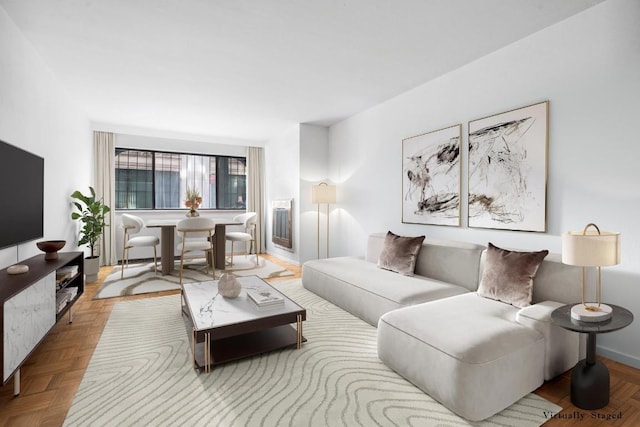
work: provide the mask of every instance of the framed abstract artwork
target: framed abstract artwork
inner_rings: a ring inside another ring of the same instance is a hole
[[[460,226],[460,187],[461,180],[460,147],[462,124],[452,126],[408,138],[402,141],[402,169],[403,173],[402,184],[402,223],[409,223]]]
[[[548,100],[540,103],[520,108],[469,122],[468,183],[468,215],[469,227],[541,232],[546,232],[546,201],[548,138]]]

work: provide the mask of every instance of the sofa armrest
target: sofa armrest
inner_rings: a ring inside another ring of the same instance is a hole
[[[516,316],[516,321],[522,325],[534,329],[543,335],[545,340],[545,380],[549,380],[573,367],[577,363],[580,352],[580,334],[564,329],[556,325],[551,322],[551,314],[555,309],[565,305],[554,301],[545,301],[520,309]]]

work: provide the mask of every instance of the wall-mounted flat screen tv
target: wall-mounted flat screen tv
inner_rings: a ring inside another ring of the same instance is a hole
[[[44,158],[38,156],[4,142],[0,140],[0,248],[3,248],[43,237]]]

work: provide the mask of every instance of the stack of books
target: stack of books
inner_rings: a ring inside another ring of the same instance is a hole
[[[280,308],[284,306],[284,299],[282,296],[267,288],[262,288],[258,289],[253,289],[247,290],[247,296],[250,301],[255,305],[258,310],[265,310],[277,308]]]
[[[56,297],[57,311],[58,313],[70,302],[77,296],[78,288],[76,287],[68,287],[56,293]]]
[[[56,294],[57,313],[60,313],[69,302],[70,301],[69,296],[68,294],[60,292],[61,293]]]
[[[78,270],[79,266],[77,265],[73,265],[62,267],[56,271],[56,280],[57,290],[64,286],[67,282],[78,274]]]

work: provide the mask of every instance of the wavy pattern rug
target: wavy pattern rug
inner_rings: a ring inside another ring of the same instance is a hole
[[[120,302],[115,306],[80,385],[66,419],[65,426],[398,426],[539,426],[547,420],[546,416],[560,412],[560,407],[532,394],[482,423],[469,423],[455,415],[385,366],[377,357],[375,328],[302,288],[300,279],[275,283],[278,288],[307,309],[307,320],[304,324],[304,335],[308,340],[301,350],[283,350],[216,367],[208,375],[193,370],[187,335],[181,315],[178,295]]]
[[[112,271],[105,279],[99,290],[95,294],[94,299],[106,298],[180,289],[179,282],[179,270],[174,270],[170,275],[161,275],[158,266],[158,274],[154,274],[153,262],[138,264],[130,264],[124,271],[124,278],[121,280],[121,266],[115,266]],[[262,278],[285,277],[294,274],[281,266],[262,258],[259,259],[259,267],[255,265],[254,256],[249,257],[235,256],[234,261],[234,266],[224,270],[239,276],[248,276],[255,275]],[[186,262],[183,272],[183,283],[212,280],[212,274],[207,275],[203,260]],[[215,277],[219,277],[222,272],[218,269]]]

